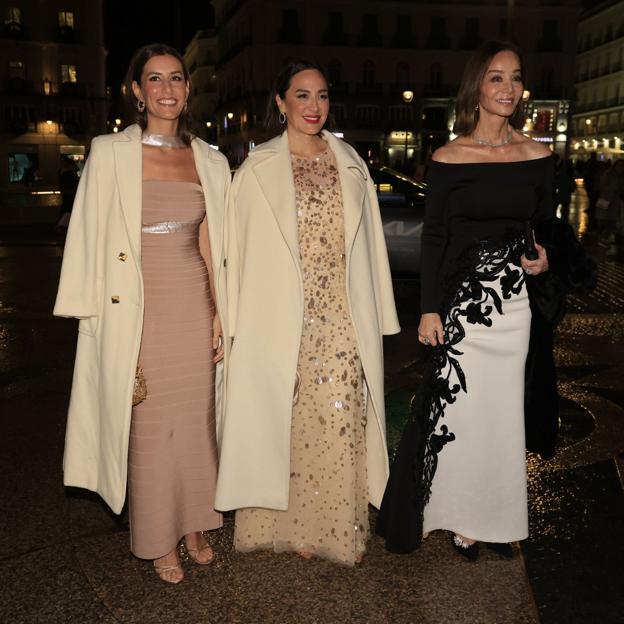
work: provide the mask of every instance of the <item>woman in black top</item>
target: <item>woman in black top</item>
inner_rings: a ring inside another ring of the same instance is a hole
[[[421,535],[440,528],[451,531],[454,548],[473,561],[478,557],[478,541],[486,542],[504,554],[512,553],[507,543],[528,537],[523,401],[525,364],[531,316],[525,281],[549,269],[545,249],[535,244],[535,260],[525,258],[525,235],[531,223],[552,216],[553,159],[549,149],[519,133],[524,121],[522,102],[524,70],[519,50],[512,44],[488,41],[467,63],[458,95],[454,132],[460,136],[435,152],[428,172],[428,197],[422,240],[422,314],[419,330],[420,342],[433,348],[432,365],[418,398],[414,416],[405,430],[390,477],[377,527],[391,551],[410,551],[420,543]]]

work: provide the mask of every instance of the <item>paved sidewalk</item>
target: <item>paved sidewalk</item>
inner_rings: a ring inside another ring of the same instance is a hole
[[[0,246],[0,496],[0,557],[3,564],[0,621],[15,623],[131,623],[198,622],[228,624],[444,624],[614,624],[622,621],[622,524],[624,505],[621,480],[624,443],[624,312],[616,301],[624,285],[622,260],[601,260],[603,271],[614,283],[601,285],[604,295],[579,298],[557,334],[557,361],[563,400],[561,441],[556,457],[548,463],[529,456],[531,537],[508,562],[485,550],[476,564],[463,561],[453,551],[446,535],[436,532],[416,554],[404,556],[386,554],[379,539],[374,537],[362,564],[350,569],[319,560],[305,561],[293,555],[268,553],[240,554],[232,551],[232,517],[227,517],[224,529],[209,536],[218,554],[214,565],[203,567],[185,563],[186,580],[176,588],[160,583],[149,564],[129,555],[126,517],[113,516],[94,494],[62,488],[61,462],[65,421],[75,345],[75,322],[50,317],[62,252],[54,237],[17,235]],[[395,441],[420,374],[423,352],[416,342],[415,280],[396,280],[404,332],[385,341],[389,437]]]

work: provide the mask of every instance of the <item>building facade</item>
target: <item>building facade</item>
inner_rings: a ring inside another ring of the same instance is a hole
[[[571,153],[574,158],[585,159],[591,151],[596,151],[601,159],[624,157],[624,0],[604,2],[582,16],[578,30],[578,45],[576,69],[576,105],[574,110],[572,126],[572,148]]]
[[[217,59],[217,41],[215,31],[211,29],[199,30],[185,49],[184,60],[189,70],[192,90],[191,111],[197,123],[198,130],[201,138],[212,144],[216,144],[217,131],[216,124],[217,88],[216,63]]]
[[[6,209],[12,195],[23,194],[49,193],[58,190],[58,174],[62,156],[70,157],[80,167],[92,137],[106,131],[107,99],[105,80],[105,58],[102,11],[102,0],[1,0],[0,70],[0,192],[3,198],[2,208]]]
[[[535,138],[552,144],[562,154],[567,147],[570,101],[574,85],[574,60],[577,24],[580,13],[580,0],[519,0],[505,3],[495,0],[467,2],[452,0],[443,3],[391,0],[213,0],[216,15],[218,57],[216,69],[219,96],[215,118],[220,146],[235,163],[243,159],[251,146],[267,138],[262,126],[270,84],[285,60],[296,56],[318,61],[328,73],[333,112],[338,130],[367,158],[398,166],[409,159],[424,161],[434,148],[450,139],[453,122],[454,99],[467,55],[487,38],[513,38],[525,52],[528,75],[525,130]],[[413,100],[405,102],[404,91],[412,91]]]

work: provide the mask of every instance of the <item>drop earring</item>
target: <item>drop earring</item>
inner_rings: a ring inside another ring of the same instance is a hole
[[[142,100],[138,100],[137,103],[137,109],[139,112],[143,112],[145,109],[145,102]]]
[[[280,124],[283,125],[285,124],[287,119],[285,113],[280,111],[278,118]]]

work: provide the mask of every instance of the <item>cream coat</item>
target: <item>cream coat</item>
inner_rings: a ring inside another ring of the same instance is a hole
[[[228,371],[228,397],[221,435],[220,468],[215,507],[222,510],[249,507],[287,509],[289,490],[291,421],[293,395],[303,319],[303,290],[295,206],[295,194],[287,133],[256,148],[237,172],[230,192],[227,245],[228,330],[234,338]],[[386,248],[375,190],[365,164],[352,148],[329,133],[324,133],[337,161],[343,196],[345,227],[347,297],[368,389],[367,464],[370,502],[379,507],[388,475],[388,463],[385,432],[382,334],[399,332]]]
[[[67,236],[54,315],[79,318],[77,350],[67,424],[64,463],[64,484],[98,492],[115,513],[120,513],[126,497],[127,464],[133,383],[141,340],[144,304],[141,265],[142,167],[141,129],[134,124],[121,133],[96,137],[80,181]],[[231,177],[227,160],[201,140],[194,139],[192,145],[197,172],[203,188],[209,229],[217,308],[226,325],[224,270],[224,210]]]

